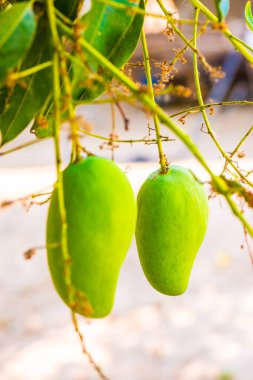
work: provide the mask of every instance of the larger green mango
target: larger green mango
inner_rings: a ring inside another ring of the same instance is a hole
[[[203,185],[198,182],[190,170],[179,166],[171,166],[166,174],[162,174],[158,171],[151,174],[144,183],[141,188],[138,195],[138,213],[136,231],[136,238],[140,261],[144,272],[151,285],[160,292],[167,295],[178,295],[183,293],[187,288],[190,274],[194,260],[204,238],[208,221],[208,199]]]
[[[134,234],[136,215],[136,204],[132,189],[125,174],[112,161],[94,156],[90,156],[78,163],[70,164],[63,173],[64,196],[67,220],[67,227],[68,249],[71,260],[70,264],[71,276],[71,292],[74,297],[74,304],[70,304],[64,273],[64,267],[62,250],[59,244],[61,240],[61,227],[58,202],[57,190],[54,190],[49,209],[47,224],[47,244],[48,262],[53,282],[58,293],[65,303],[78,313],[86,316],[95,318],[107,316],[113,307],[115,290],[120,269]]]

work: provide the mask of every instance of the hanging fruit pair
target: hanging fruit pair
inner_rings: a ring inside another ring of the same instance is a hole
[[[135,229],[136,207],[133,192],[125,174],[111,161],[102,158],[91,156],[78,163],[71,163],[63,173],[64,200],[67,217],[67,237],[70,262],[64,263],[62,246],[56,243],[61,241],[62,231],[57,189],[53,193],[48,215],[47,230],[48,263],[55,287],[61,297],[74,311],[89,317],[102,317],[109,314],[113,306],[115,290],[120,269],[130,244]],[[165,175],[158,171],[150,175],[141,188],[138,197],[138,214],[136,230],[136,240],[142,267],[147,278],[153,287],[162,293],[170,295],[182,294],[186,289],[193,262],[204,237],[207,225],[208,213],[207,196],[203,187],[188,169],[173,165]],[[66,286],[66,265],[69,265],[71,276],[70,280],[71,290]],[[72,293],[72,304],[69,299],[69,293]]]

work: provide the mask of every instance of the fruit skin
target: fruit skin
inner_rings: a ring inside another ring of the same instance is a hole
[[[83,315],[96,318],[103,317],[109,314],[113,306],[115,290],[120,269],[134,234],[136,215],[136,204],[133,192],[126,176],[112,161],[94,156],[90,156],[78,163],[70,164],[63,172],[63,181],[65,205],[67,217],[68,230],[67,230],[69,254],[71,258],[71,272],[72,286],[87,297],[89,304],[80,305],[80,299],[76,298],[77,305],[74,310]],[[64,302],[68,305],[68,297],[64,277],[64,270],[62,254],[60,247],[49,247],[60,240],[60,222],[57,192],[54,190],[49,209],[47,223],[47,249],[48,262],[53,282],[57,291]]]
[[[203,186],[195,178],[191,171],[183,167],[177,166],[171,166],[166,174],[161,174],[157,171],[153,173],[146,179],[139,192],[137,201],[138,205],[138,213],[136,231],[136,240],[140,261],[144,272],[149,282],[155,289],[164,294],[173,296],[182,294],[187,288],[190,274],[194,260],[204,238],[208,221],[208,200],[206,192]]]

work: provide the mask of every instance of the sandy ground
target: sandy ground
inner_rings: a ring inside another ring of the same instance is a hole
[[[242,228],[224,203],[217,199],[210,201],[210,221],[206,238],[197,257],[192,273],[188,291],[180,297],[166,297],[153,290],[147,282],[141,270],[134,242],[122,268],[117,290],[114,311],[108,318],[90,321],[80,318],[80,326],[84,334],[89,350],[111,380],[218,380],[222,379],[253,380],[253,291],[252,270],[247,249],[241,247],[244,242]],[[31,261],[24,261],[22,253],[34,245],[44,245],[47,206],[33,206],[28,212],[19,203],[12,207],[3,209],[0,214],[0,237],[1,241],[0,258],[0,380],[96,380],[98,376],[81,352],[78,339],[73,330],[68,310],[55,293],[48,271],[44,249],[39,251]],[[53,148],[50,142],[42,142],[38,147],[31,147],[24,151],[2,157],[0,161],[0,199],[14,199],[45,188],[53,183],[55,175],[53,165]],[[120,148],[116,153],[116,159],[127,172],[136,192],[147,175],[156,168],[157,155],[155,146],[134,145]],[[251,109],[244,107],[240,113],[228,110],[213,117],[214,127],[227,151],[231,151],[240,135],[252,124]],[[209,160],[213,168],[218,172],[222,162],[207,135],[199,132],[201,124],[199,116],[189,120],[185,126]],[[166,144],[166,152],[170,159],[193,169],[200,178],[207,179],[206,175],[178,141]],[[107,136],[111,124],[109,109],[104,106],[96,113],[92,107],[85,108],[86,118],[94,124],[94,131]],[[131,132],[123,132],[119,121],[120,136],[142,137],[147,135],[147,120],[138,113],[127,109],[130,119]],[[84,139],[83,143],[92,150],[108,156],[110,152],[100,151],[98,147],[101,143],[94,139]],[[249,153],[244,161],[246,166],[253,166],[250,139],[243,149]],[[69,150],[68,141],[62,143],[64,160],[68,158]],[[29,135],[25,132],[18,142],[26,141]]]

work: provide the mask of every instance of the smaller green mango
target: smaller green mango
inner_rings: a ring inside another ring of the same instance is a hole
[[[138,205],[138,211],[136,231],[136,237],[137,247],[141,264],[144,272],[149,282],[155,289],[164,294],[174,296],[184,293],[187,288],[190,274],[194,260],[204,238],[206,232],[208,220],[208,200],[206,192],[202,184],[198,182],[191,171],[183,167],[177,166],[171,166],[166,174],[161,174],[159,170],[153,173],[146,179],[139,192],[137,201]]]
[[[64,273],[64,264],[61,246],[57,243],[61,242],[61,226],[59,210],[57,188],[53,193],[49,209],[47,223],[47,256],[52,279],[58,293],[65,303],[78,313],[88,317],[96,318],[103,317],[109,314],[113,306],[115,290],[120,269],[129,247],[134,233],[136,217],[136,204],[133,191],[124,173],[111,160],[93,156],[91,156],[79,162],[70,164],[63,172],[64,199],[66,212],[67,226],[68,252],[70,257],[71,289],[67,288]],[[74,298],[71,305],[69,297],[70,292]]]

